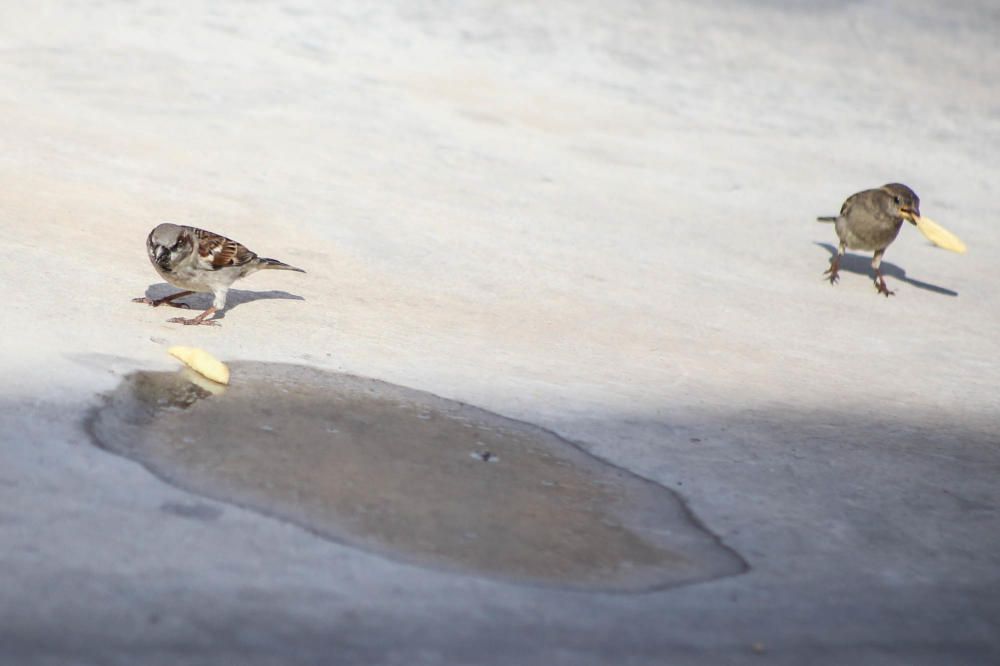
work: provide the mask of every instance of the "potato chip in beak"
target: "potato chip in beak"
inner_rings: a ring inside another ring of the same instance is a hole
[[[942,227],[932,220],[928,218],[920,216],[915,216],[914,221],[918,229],[926,238],[939,247],[958,253],[965,253],[967,249],[966,245],[956,236]]]

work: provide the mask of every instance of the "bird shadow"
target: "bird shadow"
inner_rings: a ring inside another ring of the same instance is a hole
[[[883,274],[919,288],[939,294],[953,297],[958,296],[958,292],[939,286],[907,277],[905,269],[883,260],[880,267]],[[840,270],[869,277],[873,275],[871,267],[871,257],[847,254],[841,258]],[[815,244],[827,250],[830,254],[831,259],[837,254],[837,248],[831,244],[822,242],[815,242]]]
[[[305,301],[304,297],[280,290],[262,291],[252,291],[236,289],[229,289],[225,309],[212,316],[213,320],[225,319],[226,313],[243,304],[261,300],[279,299]],[[207,309],[212,305],[213,295],[209,293],[197,293],[180,298],[174,302],[187,304],[193,312]],[[163,298],[181,290],[166,283],[150,284],[143,296],[153,300]],[[165,304],[162,308],[169,308]]]

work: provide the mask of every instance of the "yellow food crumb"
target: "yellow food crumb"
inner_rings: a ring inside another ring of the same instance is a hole
[[[181,346],[175,346],[168,349],[168,353],[184,363],[192,369],[207,378],[224,385],[229,384],[230,372],[227,366],[207,352],[201,349]]]
[[[916,225],[921,233],[929,240],[936,245],[944,249],[959,253],[965,253],[967,249],[964,243],[956,236],[942,227],[931,219],[922,216],[915,218]]]

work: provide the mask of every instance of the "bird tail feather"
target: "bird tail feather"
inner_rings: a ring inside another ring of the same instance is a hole
[[[836,222],[837,218],[836,216],[821,216],[817,217],[817,221],[827,223],[831,223]]]
[[[305,273],[304,270],[284,263],[275,259],[269,258],[258,258],[261,269],[266,269],[287,270]]]

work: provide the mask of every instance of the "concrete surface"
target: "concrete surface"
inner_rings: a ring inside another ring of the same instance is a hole
[[[384,382],[300,365],[238,361],[228,363],[233,379],[228,385],[213,383],[186,367],[173,371],[130,372],[89,421],[86,428],[100,447],[135,461],[173,486],[299,525],[313,533],[406,563],[514,582],[599,592],[648,592],[745,573],[747,563],[698,523],[676,492],[601,461],[553,433],[455,401]]]
[[[1000,662],[1000,469],[996,194],[1000,156],[1000,12],[994,2],[573,2],[542,3],[4,3],[0,8],[0,283],[4,285],[0,418],[0,664],[728,664],[979,664]],[[87,415],[128,370],[174,368],[163,347],[179,343],[201,346],[226,359],[294,362],[392,381],[550,428],[606,460],[679,492],[700,521],[749,562],[749,573],[658,593],[614,595],[544,590],[408,566],[317,538],[294,526],[174,489],[136,465],[93,447],[82,425]],[[170,313],[129,302],[159,284],[142,247],[147,231],[163,219],[205,226],[310,272],[257,275],[240,284],[220,328],[166,325]],[[968,242],[968,256],[947,255],[905,228],[883,263],[894,298],[876,297],[860,255],[849,262],[836,288],[821,281],[834,233],[812,218],[834,212],[850,193],[891,181],[905,181],[921,195],[922,210]]]

